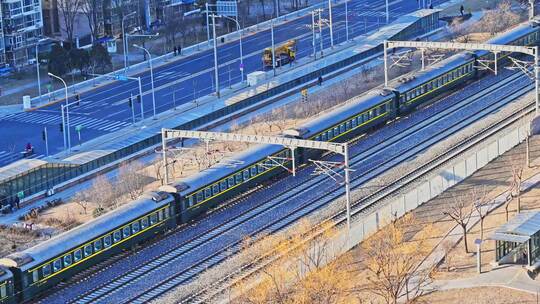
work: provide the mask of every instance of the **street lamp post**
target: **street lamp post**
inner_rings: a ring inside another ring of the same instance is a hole
[[[133,44],[133,47],[138,48],[144,51],[148,54],[149,58],[150,69],[151,77],[151,88],[152,92],[153,108],[153,119],[156,119],[156,106],[155,97],[154,82],[153,69],[152,62],[152,58],[150,52],[145,48],[136,44]],[[142,100],[142,95],[141,98]]]
[[[127,34],[125,35],[126,45],[129,46],[129,37],[157,37],[159,36],[159,32],[153,35],[133,35]],[[127,66],[126,70],[129,69],[129,48],[126,48],[125,53]]]
[[[40,39],[36,44],[36,54],[35,52],[36,63],[37,75],[38,83],[39,101],[41,101],[42,95],[40,79],[40,73],[39,54],[39,46],[40,42],[46,41],[46,39]]]
[[[224,18],[231,20],[235,22],[237,26],[237,31],[239,32],[240,54],[240,63],[241,69],[240,67],[241,76],[241,80],[243,83],[244,79],[244,74],[243,55],[243,47],[242,40],[243,30],[240,25],[238,21],[238,20],[235,19],[227,16],[222,15],[218,16]]]
[[[68,100],[68,91],[66,82],[60,77],[53,74],[49,72],[48,76],[55,78],[61,81],[63,84],[65,88],[65,101],[66,105],[61,105],[61,112],[62,118],[63,132],[64,146],[64,150],[68,150],[68,143],[66,142],[70,142],[69,133],[69,127],[66,128],[65,120],[64,115],[64,106],[67,110]],[[67,126],[69,123],[69,114],[68,110],[66,114],[67,118]],[[67,131],[67,135],[66,137],[66,133]]]
[[[121,23],[122,29],[122,40],[123,44],[124,68],[124,73],[126,72],[127,66],[127,53],[126,53],[128,46],[126,42],[125,27],[125,19],[130,16],[136,13],[137,12],[133,12],[131,13],[126,15],[122,17]]]
[[[315,31],[315,11],[312,11],[312,43],[313,53],[314,61],[316,58],[316,48]]]
[[[389,5],[388,0],[385,1],[386,9],[386,23],[388,24],[390,19],[389,12]]]

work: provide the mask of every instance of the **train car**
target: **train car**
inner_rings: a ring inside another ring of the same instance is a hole
[[[540,27],[535,23],[524,23],[500,34],[493,38],[488,40],[486,43],[493,44],[500,44],[526,46],[534,46],[539,45],[540,39]],[[477,60],[487,60],[494,61],[494,54],[488,51],[481,50],[473,52]],[[508,59],[509,53],[505,53],[503,54],[499,54],[497,59],[500,64]],[[480,75],[490,72],[486,70],[487,71],[479,71]]]
[[[12,304],[16,302],[14,294],[14,281],[13,274],[6,268],[0,266],[0,304]]]
[[[396,117],[397,104],[395,92],[388,90],[374,90],[365,94],[352,98],[343,105],[323,115],[299,128],[285,131],[285,134],[299,138],[320,141],[344,142],[359,135],[377,127]],[[318,157],[322,151],[313,150],[307,151],[299,148],[300,160],[303,164],[310,158]]]
[[[390,85],[399,97],[399,111],[398,115],[412,111],[421,105],[428,101],[433,101],[447,93],[457,86],[462,85],[475,78],[475,62],[474,57],[468,54],[456,54],[430,67],[426,70],[404,76],[391,82]]]
[[[175,215],[176,211],[176,205],[173,197],[166,193],[153,192],[144,194],[140,199],[117,209],[69,231],[54,237],[47,241],[29,249],[10,255],[0,260],[0,265],[8,267],[13,274],[16,282],[15,287],[18,302],[26,301],[33,298],[42,292],[55,286],[60,282],[69,278],[81,271],[123,250],[128,249],[135,245],[152,237],[156,234],[176,227]]]
[[[291,153],[290,150],[276,145],[257,145],[257,146],[237,155],[232,159],[224,160],[213,166],[190,177],[182,179],[170,185],[160,187],[160,191],[165,191],[173,194],[180,203],[181,210],[180,214],[182,222],[187,222],[222,203],[227,199],[235,196],[285,171],[283,167],[279,166],[276,162],[280,162],[285,167],[290,166]],[[268,156],[274,156],[274,160],[268,159]]]

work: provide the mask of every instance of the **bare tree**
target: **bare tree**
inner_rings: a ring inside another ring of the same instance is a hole
[[[412,215],[408,214],[402,218],[388,225],[367,240],[363,242],[362,247],[366,255],[363,263],[367,270],[368,292],[381,298],[387,304],[396,304],[401,296],[405,294],[414,298],[419,294],[421,288],[429,278],[429,269],[419,267],[420,263],[430,251],[428,240],[435,234],[431,226],[426,228],[412,239],[407,239],[407,235],[413,234],[419,224]]]
[[[523,158],[521,154],[513,156],[510,160],[510,168],[512,176],[512,180],[510,186],[509,192],[510,194],[505,204],[505,208],[506,222],[509,218],[509,206],[513,199],[516,199],[517,207],[517,213],[520,213],[521,205],[521,197],[523,177],[523,172],[525,164],[525,160]]]
[[[484,221],[488,214],[490,202],[488,198],[486,187],[476,187],[471,190],[472,191],[471,195],[474,199],[474,202],[473,206],[477,213],[479,217],[480,221],[480,239],[483,240],[484,238]]]
[[[129,164],[124,164],[120,166],[119,171],[118,182],[123,194],[127,194],[130,199],[134,200],[144,193],[144,188],[148,183],[148,178],[139,172],[143,170],[143,166],[140,162],[136,162],[136,161]]]
[[[62,17],[63,22],[63,26],[62,30],[67,34],[67,40],[71,43],[73,43],[74,31],[75,30],[74,26],[75,20],[81,8],[82,0],[58,0],[58,9]]]
[[[81,10],[87,19],[89,28],[94,41],[98,39],[103,27],[103,1],[97,0],[81,0]]]
[[[78,192],[77,192],[75,196],[72,198],[72,202],[73,202],[82,208],[85,215],[87,214],[88,208],[91,202],[91,200],[89,197],[90,192],[87,190],[83,190]]]
[[[462,228],[464,245],[465,252],[467,253],[469,252],[468,248],[467,233],[467,226],[470,220],[472,213],[472,208],[470,208],[472,201],[469,193],[459,196],[454,196],[453,201],[443,213],[444,215],[448,216],[458,224]]]

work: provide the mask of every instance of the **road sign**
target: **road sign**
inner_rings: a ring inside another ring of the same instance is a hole
[[[239,67],[240,71],[243,71],[244,69],[244,64],[242,63],[240,63]]]
[[[75,128],[76,131],[79,132],[85,127],[82,125],[77,125]]]
[[[236,17],[238,16],[237,9],[237,2],[235,1],[220,1],[218,0],[216,3],[217,10],[217,14],[232,17]]]
[[[123,81],[128,81],[129,79],[124,75],[117,75],[114,77],[118,80]]]

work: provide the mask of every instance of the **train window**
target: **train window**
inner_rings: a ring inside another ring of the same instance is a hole
[[[352,121],[348,121],[347,124],[347,128],[348,130],[352,129],[353,125]]]
[[[327,136],[326,132],[325,132],[321,134],[321,139],[322,141],[326,141],[327,140]]]
[[[353,119],[352,120],[351,124],[352,122],[352,128],[353,128],[357,127],[358,123],[357,122],[357,117]]]
[[[345,132],[346,129],[344,124],[341,124],[339,127],[339,132],[340,134]]]
[[[219,183],[217,183],[212,186],[212,191],[213,195],[215,195],[219,193],[220,191],[219,187]]]
[[[169,206],[167,206],[163,209],[164,217],[165,218],[167,218],[165,219],[169,218],[170,211]]]
[[[94,242],[94,248],[95,252],[96,252],[100,251],[103,247],[102,244],[101,239]]]
[[[81,249],[77,249],[76,251],[75,249],[73,256],[74,254],[74,261],[77,262],[82,259],[82,251]]]
[[[204,199],[204,195],[203,191],[200,191],[196,193],[196,201],[199,202],[203,201]]]
[[[141,228],[144,229],[147,227],[148,227],[148,219],[149,218],[145,217],[141,219]],[[191,196],[190,198],[192,198]]]
[[[39,275],[38,270],[34,270],[32,273],[32,282],[37,282],[39,279]]]
[[[5,283],[4,285],[1,285],[0,288],[0,299],[2,299],[6,297],[7,295],[7,291]]]
[[[121,232],[122,231],[118,230],[114,232],[113,235],[113,241],[116,242],[120,241],[121,239]]]
[[[159,221],[163,221],[164,219],[164,210],[162,210],[158,211],[158,213]]]
[[[223,191],[227,189],[227,183],[226,179],[221,181],[220,182],[220,190]]]
[[[211,187],[208,187],[204,189],[205,198],[209,198],[213,196],[212,195]]]
[[[235,176],[235,183],[238,184],[242,182],[242,173],[237,173]]]
[[[416,88],[416,96],[420,96],[422,93],[422,89],[420,88]]]
[[[251,176],[253,176],[257,175],[257,168],[254,166],[253,165],[250,169],[251,173]]]
[[[228,187],[231,187],[235,185],[234,178],[235,177],[229,177],[228,180]]]
[[[43,278],[44,277],[46,277],[50,275],[51,273],[51,266],[52,265],[48,264],[42,267]]]
[[[150,222],[152,226],[154,224],[157,223],[157,215],[158,214],[154,213],[150,215]]]
[[[69,254],[63,257],[64,265],[67,266],[71,265],[72,263],[72,258],[71,254]]]
[[[124,226],[126,227],[122,228],[122,234],[124,238],[129,237],[131,233],[130,227],[128,226]]]
[[[264,166],[260,164],[258,166],[258,172],[261,173],[265,171],[266,170]]]
[[[86,257],[90,256],[93,252],[92,245],[86,245],[84,248],[84,256]]]
[[[190,207],[194,205],[194,203],[195,197],[192,195],[188,197],[188,206]]]
[[[136,233],[140,231],[140,225],[138,221],[133,223],[132,224],[131,226],[133,233]]]
[[[333,130],[334,132],[334,136],[336,136],[340,134],[340,132],[339,127],[335,127]]]
[[[249,179],[250,175],[249,174],[249,170],[244,170],[243,172],[243,176],[244,180],[245,180]]]
[[[105,236],[103,240],[104,242],[104,247],[107,248],[111,246],[112,244],[112,240],[111,235],[106,235],[108,236]]]
[[[61,259],[58,259],[53,262],[53,272],[56,272],[62,269],[62,263]]]

